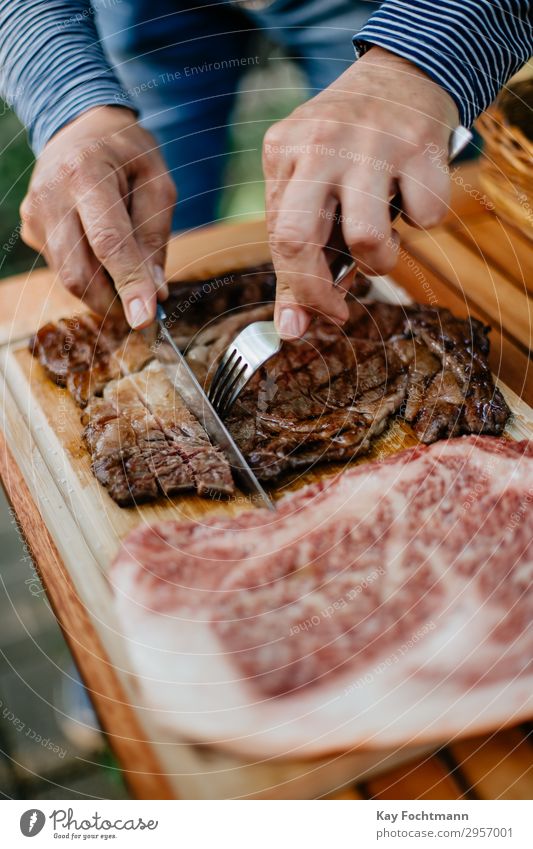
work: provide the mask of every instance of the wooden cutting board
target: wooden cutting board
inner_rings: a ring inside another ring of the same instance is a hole
[[[361,781],[422,753],[404,748],[394,752],[355,752],[322,761],[246,763],[226,753],[165,737],[153,724],[150,713],[137,704],[135,681],[115,618],[112,595],[106,575],[121,538],[136,525],[163,519],[198,518],[212,511],[232,513],[243,507],[188,496],[127,509],[118,507],[91,475],[89,457],[82,444],[79,411],[66,391],[53,385],[27,350],[28,336],[45,321],[71,314],[78,305],[56,285],[51,274],[40,272],[10,281],[0,293],[5,309],[0,327],[3,427],[8,450],[1,451],[4,481],[26,533],[48,591],[92,695],[103,724],[128,775],[134,793],[142,797],[216,798],[242,796],[308,797],[322,794],[357,776]],[[221,226],[173,240],[169,263],[172,279],[200,279],[268,260],[268,249],[263,221],[239,225]],[[493,369],[496,355],[499,373],[515,375],[503,367],[511,348],[527,361],[527,321],[522,303],[520,321],[509,333],[501,320],[493,339]],[[515,415],[507,433],[513,438],[533,438],[533,410],[503,382],[499,383]],[[412,256],[424,257],[429,248],[420,239],[401,257],[397,276],[407,290],[421,299],[419,272],[424,259],[418,258],[413,269]],[[465,296],[463,305],[442,271],[438,275],[428,262],[424,267],[425,280],[431,279],[433,296],[439,287],[439,305],[449,305],[457,312],[479,308]],[[416,441],[410,429],[397,423],[375,445],[374,456],[392,453]],[[405,299],[408,292],[397,293],[384,281],[377,281],[377,296]],[[330,466],[299,479],[298,485],[336,471]],[[523,367],[515,387],[522,391],[529,386],[529,369]],[[482,303],[483,308],[493,310],[493,302]],[[25,492],[32,496],[33,510]],[[476,287],[474,295],[484,301]]]

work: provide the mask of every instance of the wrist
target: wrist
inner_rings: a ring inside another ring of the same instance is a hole
[[[410,60],[376,44],[364,43],[365,47],[364,52],[359,51],[359,58],[354,64],[354,68],[364,69],[373,74],[405,74],[407,83],[415,78],[427,86],[428,92],[432,91],[438,99],[440,104],[439,113],[444,114],[451,131],[461,123],[459,109],[455,100],[447,90],[437,82],[422,68]],[[416,102],[412,105],[417,106]]]
[[[137,114],[133,109],[120,105],[111,104],[107,105],[98,105],[85,110],[76,116],[57,131],[47,143],[44,148],[51,149],[61,144],[67,136],[70,141],[88,136],[106,136],[111,133],[126,129],[137,124]]]

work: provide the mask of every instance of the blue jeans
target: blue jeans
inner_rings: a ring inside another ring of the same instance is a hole
[[[232,109],[242,74],[258,62],[253,45],[258,33],[265,34],[301,66],[308,84],[307,97],[326,87],[354,61],[352,38],[375,8],[375,3],[352,0],[290,0],[256,1],[254,11],[252,3],[212,2],[203,9],[201,0],[180,3],[176,0],[124,0],[118,3],[101,0],[95,3],[102,42],[123,84],[137,104],[143,123],[156,137],[179,192],[173,224],[175,230],[192,228],[214,220],[223,179]]]

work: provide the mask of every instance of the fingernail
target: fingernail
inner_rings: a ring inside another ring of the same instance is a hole
[[[281,310],[279,321],[279,332],[281,337],[285,339],[294,338],[300,338],[306,331],[308,324],[307,318],[303,310],[290,307],[286,307]]]
[[[160,300],[166,300],[169,295],[169,291],[168,286],[166,282],[165,273],[163,267],[157,264],[154,268],[153,274],[157,293]]]
[[[150,314],[144,301],[139,298],[133,298],[126,306],[126,312],[128,320],[132,328],[138,327],[147,322],[150,318]]]

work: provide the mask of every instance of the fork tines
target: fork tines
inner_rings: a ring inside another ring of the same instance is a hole
[[[209,391],[209,398],[217,411],[221,415],[228,411],[244,386],[245,386],[253,370],[235,346],[230,346],[222,358],[212,379]]]

